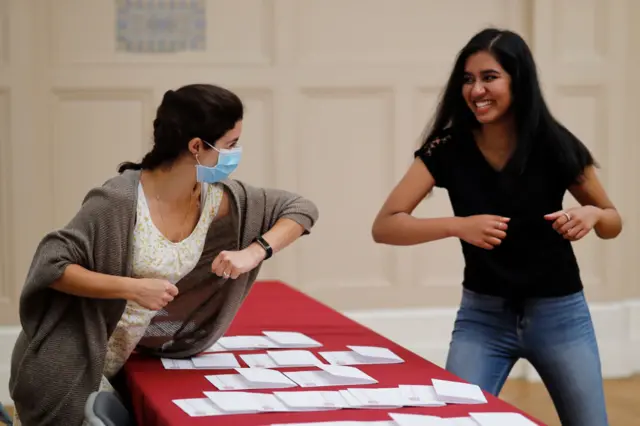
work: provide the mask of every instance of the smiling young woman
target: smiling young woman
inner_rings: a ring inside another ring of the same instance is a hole
[[[595,161],[587,148],[549,112],[540,89],[535,62],[525,41],[516,33],[487,28],[475,35],[459,53],[434,120],[420,149],[415,152],[415,160],[385,202],[374,222],[372,232],[375,242],[395,245],[413,245],[451,237],[460,239],[465,262],[462,297],[454,328],[446,369],[497,396],[518,358],[529,359],[546,384],[563,425],[599,426],[608,425],[597,343],[572,244],[593,230],[601,239],[615,238],[622,229],[621,219],[595,174]],[[412,217],[413,210],[435,186],[447,188],[455,217],[421,219]],[[581,203],[581,207],[563,211],[562,201],[567,189]]]

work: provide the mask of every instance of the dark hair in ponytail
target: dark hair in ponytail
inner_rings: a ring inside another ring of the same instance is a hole
[[[201,138],[213,144],[236,125],[243,117],[244,107],[238,96],[226,89],[217,86],[205,84],[194,84],[181,87],[177,91],[170,90],[165,93],[153,123],[154,129],[154,144],[152,150],[145,155],[140,163],[126,162],[119,165],[118,172],[121,173],[129,169],[138,170],[144,169],[148,170],[173,163],[180,155],[187,151],[188,143],[195,137]]]

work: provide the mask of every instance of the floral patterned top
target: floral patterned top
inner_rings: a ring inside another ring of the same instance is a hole
[[[138,186],[137,218],[133,236],[133,276],[139,278],[150,278],[165,279],[175,284],[193,269],[200,258],[208,230],[219,209],[223,195],[222,186],[203,184],[202,214],[196,226],[190,235],[182,241],[176,243],[169,240],[157,229],[152,220],[142,185]],[[121,369],[141,339],[154,316],[162,312],[146,309],[134,302],[129,301],[121,318],[109,340],[104,370],[105,379],[109,380]],[[103,379],[103,387],[109,387]]]

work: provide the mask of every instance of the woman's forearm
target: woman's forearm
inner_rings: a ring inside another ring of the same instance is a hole
[[[400,246],[409,246],[456,236],[456,232],[457,224],[460,218],[455,217],[439,218],[417,218],[405,213],[397,213],[385,217],[376,219],[372,229],[372,235],[375,242],[385,244]]]
[[[594,229],[597,235],[603,239],[611,239],[617,237],[620,233],[622,229],[622,221],[620,216],[616,209],[612,208],[605,208],[601,210],[598,222],[595,224]]]
[[[282,218],[277,221],[274,226],[263,235],[262,236],[272,248],[273,255],[291,244],[301,236],[304,231],[304,227],[293,220],[286,218]],[[266,255],[265,250],[257,243],[253,243],[246,249],[253,252],[259,257],[263,259]]]
[[[132,283],[130,278],[114,276],[93,272],[75,264],[67,266],[62,276],[51,285],[51,288],[61,292],[81,297],[104,299],[122,299],[131,300]]]

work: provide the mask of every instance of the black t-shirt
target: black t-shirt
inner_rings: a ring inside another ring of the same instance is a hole
[[[461,241],[465,264],[463,285],[470,290],[480,293],[515,299],[531,297],[551,297],[571,294],[583,289],[579,269],[572,245],[552,228],[552,222],[545,219],[545,215],[562,209],[563,198],[569,186],[542,143],[532,149],[523,172],[517,176],[496,170],[488,163],[472,137],[454,137],[448,133],[426,144],[415,152],[415,156],[421,158],[434,178],[437,186],[447,189],[454,213],[458,217],[486,214],[500,215],[511,219],[503,242],[490,251]]]

